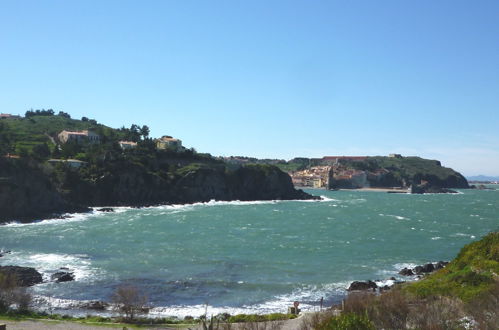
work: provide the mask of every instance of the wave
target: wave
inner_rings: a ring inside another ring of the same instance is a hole
[[[280,313],[286,313],[289,306],[292,306],[295,301],[299,301],[302,311],[310,311],[317,310],[322,297],[329,306],[333,301],[337,303],[343,297],[350,282],[338,282],[319,286],[311,285],[306,285],[288,294],[279,295],[267,301],[258,304],[237,306],[216,306],[209,304],[154,306],[149,311],[149,317],[161,317],[172,316],[182,318],[186,316],[198,317],[202,315],[216,315],[222,313],[228,313],[232,315],[239,314],[257,314]],[[106,310],[100,311],[89,310],[84,308],[92,300],[78,300],[48,297],[43,295],[35,295],[34,298],[36,308],[42,310],[48,310],[75,315],[85,315],[89,314],[102,315],[109,315],[113,314],[112,306],[108,306]]]
[[[75,255],[67,254],[45,253],[25,254],[21,252],[13,252],[2,257],[2,263],[10,263],[20,266],[37,268],[36,269],[42,274],[44,282],[49,282],[52,274],[63,269],[73,273],[76,281],[91,281],[93,280],[102,273],[102,271],[92,266],[90,258],[84,254],[77,254]]]
[[[27,223],[23,223],[14,221],[3,225],[7,227],[20,227],[46,225],[57,225],[88,220],[100,216],[110,216],[135,210],[162,210],[171,211],[174,213],[191,210],[202,207],[225,206],[239,206],[262,205],[269,205],[281,203],[300,202],[313,202],[311,203],[339,201],[325,196],[320,196],[322,200],[268,200],[246,201],[235,200],[233,201],[225,201],[211,200],[207,202],[200,202],[188,204],[167,204],[143,207],[137,208],[138,207],[118,206],[107,206],[93,207],[91,212],[77,213],[65,213],[58,217],[41,220]],[[103,208],[112,208],[114,212],[99,211]],[[147,216],[151,214],[143,214]]]

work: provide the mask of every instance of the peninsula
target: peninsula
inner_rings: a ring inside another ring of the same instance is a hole
[[[56,113],[50,109],[27,111],[24,117],[3,115],[0,124],[0,222],[15,221],[30,221],[68,212],[81,212],[97,206],[143,206],[161,204],[179,204],[220,200],[285,200],[318,198],[294,188],[290,176],[275,166],[262,164],[250,164],[238,166],[228,166],[223,160],[184,147],[181,140],[166,135],[157,139],[150,138],[148,126],[133,125],[129,128],[113,129],[86,117],[76,120],[64,112]]]

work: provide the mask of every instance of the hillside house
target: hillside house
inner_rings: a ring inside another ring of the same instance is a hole
[[[77,143],[99,143],[100,141],[100,136],[97,134],[93,132],[88,130],[76,131],[70,131],[64,130],[58,134],[58,138],[61,143],[73,142],[73,141]]]
[[[67,164],[69,167],[77,169],[78,168],[87,164],[87,162],[82,161],[74,159],[49,159],[48,162],[49,164],[54,165],[61,163]]]
[[[118,143],[120,147],[124,150],[127,150],[132,149],[137,147],[137,143],[136,142],[128,141],[119,141]]]
[[[164,150],[181,151],[185,148],[182,147],[182,141],[179,139],[174,138],[170,136],[164,136],[159,139],[155,140],[156,144],[156,148],[160,150]]]
[[[18,115],[15,115],[3,113],[0,113],[0,119],[15,118],[22,118]]]

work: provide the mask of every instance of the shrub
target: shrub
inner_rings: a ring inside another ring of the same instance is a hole
[[[353,313],[347,313],[339,316],[334,316],[326,320],[317,326],[317,330],[373,330],[375,329],[374,325],[365,314],[361,315]]]
[[[145,295],[142,295],[136,287],[128,285],[124,285],[117,288],[112,298],[115,305],[116,310],[120,312],[124,316],[126,321],[133,321],[136,315],[149,312],[147,306],[146,308],[147,299]]]
[[[32,298],[31,293],[27,292],[26,288],[18,286],[18,281],[15,275],[10,274],[6,274],[0,273],[0,312],[6,312],[10,311],[14,306],[18,312],[24,312],[28,311],[30,306],[32,302]]]

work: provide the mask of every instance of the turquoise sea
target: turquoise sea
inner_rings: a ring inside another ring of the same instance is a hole
[[[413,195],[363,191],[340,191],[308,190],[312,194],[324,196],[324,201],[291,201],[213,202],[188,205],[164,206],[141,208],[116,208],[114,213],[95,212],[87,214],[77,214],[65,219],[46,220],[30,224],[13,223],[0,227],[0,249],[13,251],[0,259],[0,265],[32,266],[39,269],[47,280],[62,266],[75,272],[75,282],[39,284],[31,289],[38,299],[39,307],[75,308],[77,301],[94,300],[108,300],[117,286],[127,283],[137,286],[148,295],[155,315],[197,316],[204,313],[206,304],[211,315],[223,311],[231,313],[284,312],[293,301],[299,300],[303,309],[315,309],[322,296],[327,304],[340,300],[351,281],[368,279],[384,281],[392,276],[403,278],[396,274],[403,267],[434,261],[453,259],[462,246],[481,237],[491,231],[499,229],[499,190],[463,190],[458,194]]]

